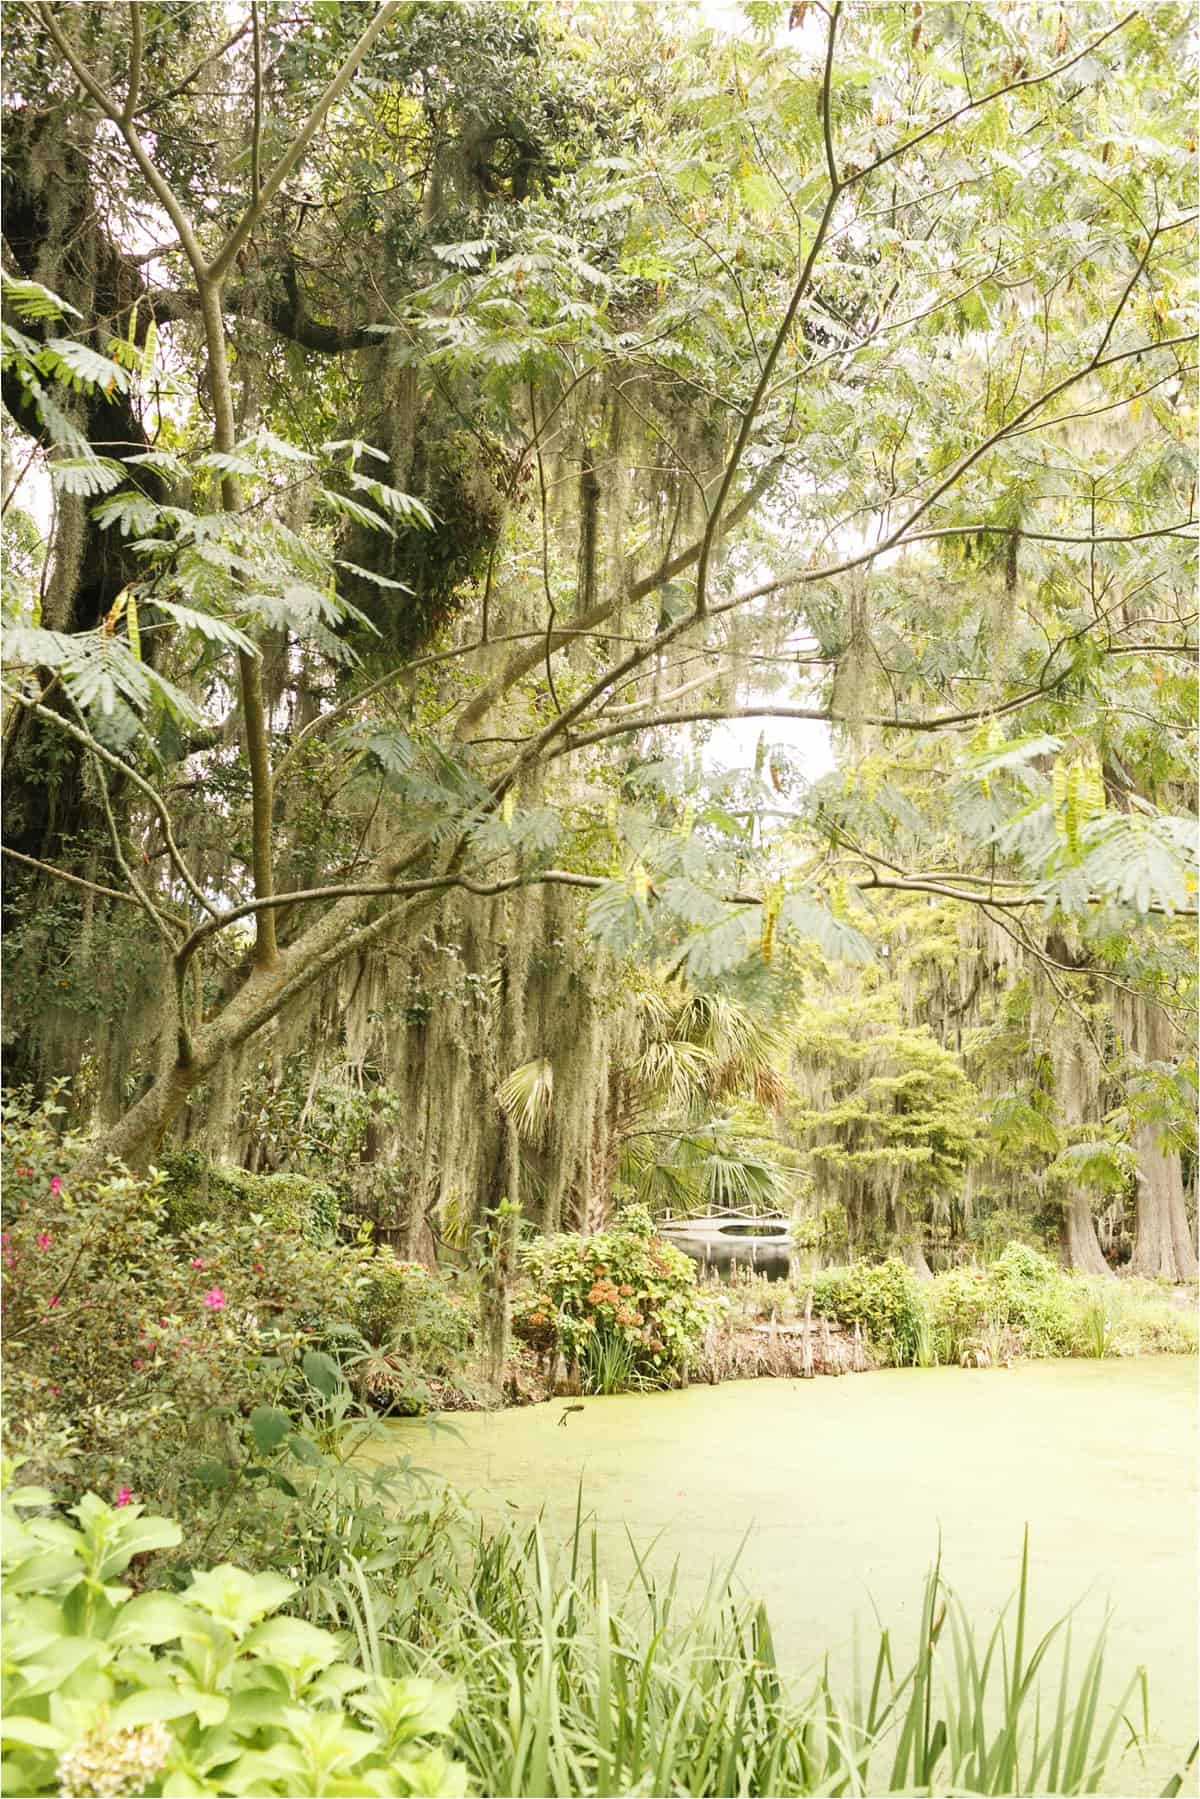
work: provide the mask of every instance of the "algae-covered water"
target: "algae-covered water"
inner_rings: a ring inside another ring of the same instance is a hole
[[[945,1573],[980,1622],[990,1621],[1016,1584],[1024,1525],[1029,1524],[1035,1621],[1046,1623],[1080,1598],[1081,1641],[1112,1603],[1111,1682],[1142,1662],[1149,1670],[1154,1743],[1144,1768],[1125,1762],[1113,1791],[1155,1792],[1197,1735],[1196,1364],[1188,1357],[1020,1364],[1009,1370],[888,1370],[839,1380],[742,1382],[662,1394],[588,1399],[562,1423],[566,1402],[449,1419],[455,1434],[414,1421],[393,1425],[397,1448],[453,1483],[492,1518],[530,1519],[540,1510],[552,1535],[569,1534],[581,1481],[586,1512],[594,1515],[610,1577],[618,1582],[632,1567],[629,1537],[661,1567],[677,1557],[698,1595],[714,1562],[738,1561],[738,1576],[748,1590],[767,1599],[781,1659],[801,1674],[828,1650],[848,1668],[854,1618],[870,1642],[874,1607],[906,1645],[916,1628],[921,1578],[941,1540]]]

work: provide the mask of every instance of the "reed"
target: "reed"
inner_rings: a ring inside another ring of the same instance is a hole
[[[916,1646],[901,1659],[891,1632],[880,1628],[866,1681],[858,1672],[844,1691],[825,1666],[807,1691],[799,1691],[779,1667],[767,1609],[737,1594],[733,1568],[714,1576],[698,1605],[682,1604],[677,1565],[661,1578],[635,1549],[632,1582],[615,1597],[603,1575],[597,1531],[585,1522],[580,1501],[572,1537],[556,1552],[540,1530],[479,1531],[470,1555],[439,1569],[438,1623],[425,1642],[368,1618],[365,1588],[351,1610],[364,1664],[377,1673],[457,1678],[463,1696],[451,1744],[479,1790],[498,1795],[707,1794],[719,1795],[888,1794],[930,1790],[985,1794],[1095,1791],[1120,1744],[1137,1741],[1145,1729],[1146,1687],[1140,1668],[1128,1679],[1116,1706],[1102,1701],[1108,1620],[1080,1652],[1068,1614],[1035,1639],[1030,1622],[1028,1542],[1024,1547],[1018,1591],[995,1626],[982,1632],[946,1583],[939,1560],[925,1578]]]

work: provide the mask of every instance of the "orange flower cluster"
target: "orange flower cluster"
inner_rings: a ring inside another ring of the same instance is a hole
[[[626,1306],[619,1306],[615,1315],[617,1324],[625,1326],[639,1326],[643,1323],[642,1313]]]
[[[587,1303],[593,1306],[606,1305],[618,1306],[620,1293],[616,1284],[610,1280],[597,1278],[587,1296]]]

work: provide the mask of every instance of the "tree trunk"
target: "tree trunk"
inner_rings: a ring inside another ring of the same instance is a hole
[[[1072,1189],[1064,1201],[1063,1210],[1062,1239],[1064,1259],[1069,1267],[1076,1272],[1096,1276],[1111,1276],[1113,1272],[1103,1255],[1099,1243],[1088,1197],[1081,1191]]]
[[[930,1281],[933,1276],[925,1254],[922,1229],[912,1218],[905,1205],[895,1201],[892,1208],[893,1221],[902,1257],[907,1266],[913,1270],[919,1281]]]
[[[1152,1127],[1141,1126],[1134,1137],[1140,1163],[1136,1203],[1135,1243],[1130,1268],[1133,1274],[1151,1277],[1164,1277],[1175,1282],[1195,1280],[1198,1270],[1197,1256],[1187,1222],[1179,1151],[1165,1150],[1156,1142]]]
[[[1181,1157],[1178,1149],[1163,1140],[1153,1122],[1143,1122],[1135,1129],[1134,1142],[1139,1164],[1134,1247],[1129,1270],[1134,1274],[1180,1282],[1196,1279],[1198,1269],[1197,1255],[1186,1217]],[[1172,1064],[1178,1059],[1179,1045],[1169,1017],[1153,1002],[1121,995],[1118,1015],[1130,1050],[1147,1063]]]

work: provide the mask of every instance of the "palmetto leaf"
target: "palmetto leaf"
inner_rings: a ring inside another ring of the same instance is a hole
[[[544,1142],[552,1116],[554,1092],[554,1073],[552,1063],[547,1059],[529,1061],[519,1066],[503,1081],[497,1091],[497,1098],[502,1109],[512,1120],[519,1134],[532,1143]]]

